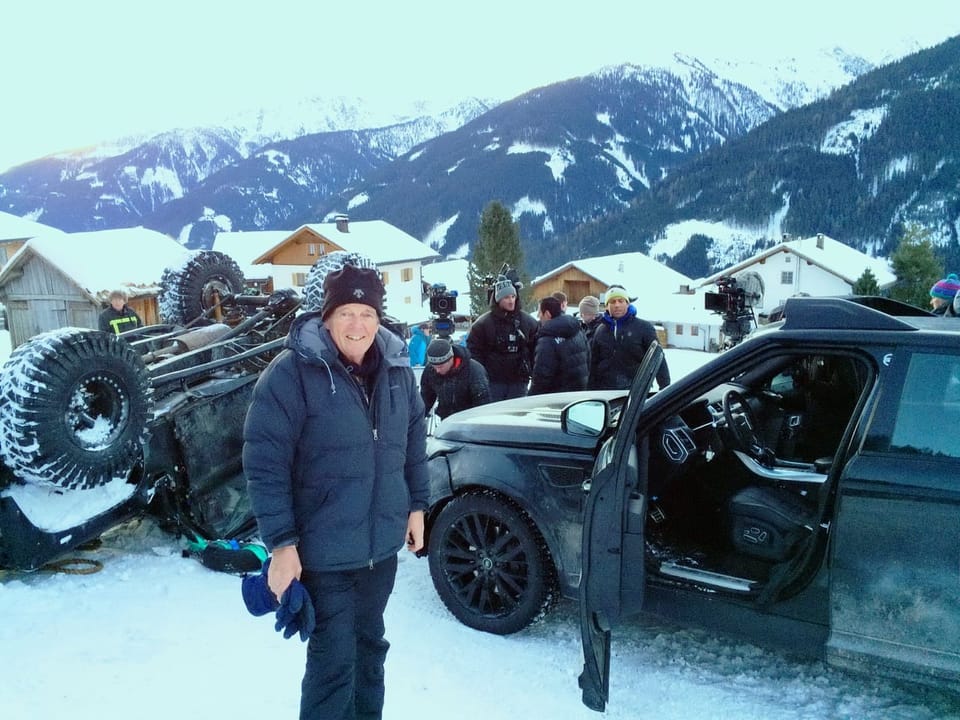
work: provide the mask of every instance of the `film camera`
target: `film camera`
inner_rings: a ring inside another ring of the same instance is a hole
[[[446,285],[438,283],[430,286],[429,304],[430,312],[436,316],[433,324],[436,334],[443,338],[449,338],[455,328],[455,322],[452,316],[457,311],[457,291],[448,291]]]
[[[730,347],[740,342],[751,330],[756,323],[753,311],[753,304],[761,296],[756,292],[749,292],[739,284],[736,278],[726,276],[717,279],[717,292],[708,292],[704,294],[705,309],[721,315],[723,319],[721,331],[725,338],[725,346]]]

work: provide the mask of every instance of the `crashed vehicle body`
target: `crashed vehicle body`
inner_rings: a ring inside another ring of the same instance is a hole
[[[629,392],[585,392],[523,398],[475,408],[446,418],[430,441],[431,506],[427,522],[430,571],[439,596],[458,619],[471,627],[500,634],[517,631],[544,614],[557,593],[579,600],[585,664],[580,680],[585,705],[601,710],[608,700],[611,629],[625,617],[642,612],[702,625],[871,674],[885,674],[960,692],[960,441],[960,323],[880,299],[798,298],[788,301],[784,318],[654,395],[649,391],[663,352],[654,343]]]
[[[161,281],[160,315],[171,324],[147,326],[118,337],[95,330],[68,328],[38,335],[14,350],[2,369],[0,399],[0,567],[34,570],[135,516],[151,514],[163,529],[198,540],[250,537],[256,530],[241,468],[242,428],[255,380],[281,348],[297,311],[319,306],[324,275],[346,262],[363,262],[362,256],[337,251],[321,258],[309,271],[303,300],[291,289],[268,296],[245,295],[242,272],[233,260],[220,252],[204,251],[192,255],[183,266],[166,270]]]

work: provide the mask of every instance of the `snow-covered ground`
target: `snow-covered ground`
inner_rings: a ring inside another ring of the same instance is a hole
[[[0,719],[37,720],[49,718],[166,720],[175,718],[296,718],[305,647],[274,632],[271,619],[250,617],[242,604],[238,577],[209,571],[193,559],[182,558],[177,541],[144,519],[105,534],[101,548],[74,553],[103,563],[95,575],[0,572]],[[846,675],[817,662],[802,661],[694,629],[672,627],[637,618],[615,631],[608,718],[735,718],[745,720],[835,718],[901,720],[960,718],[958,699],[875,679]],[[582,664],[576,603],[564,600],[543,622],[507,638],[466,629],[447,612],[432,587],[427,561],[402,552],[396,588],[386,614],[388,640],[386,718],[422,720],[585,719],[601,717],[582,706],[576,680]],[[701,352],[666,351],[675,378],[704,361]]]

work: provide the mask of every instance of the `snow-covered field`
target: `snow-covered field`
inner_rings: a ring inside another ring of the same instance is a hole
[[[194,560],[181,557],[178,541],[156,529],[150,521],[136,521],[104,535],[102,547],[75,554],[102,562],[102,571],[88,575],[0,572],[0,719],[37,720],[49,718],[166,720],[170,718],[295,718],[305,648],[296,640],[283,641],[268,618],[253,618],[243,608],[238,577],[209,571]],[[837,672],[818,662],[800,661],[728,638],[638,619],[616,629],[610,702],[605,718],[705,718],[770,719],[833,718],[901,720],[960,719],[957,698]],[[387,610],[387,629],[392,648],[387,660],[387,718],[420,720],[583,719],[601,717],[582,706],[576,680],[582,664],[575,602],[565,600],[542,622],[509,638],[483,634],[462,626],[446,611],[432,587],[427,561],[403,552],[395,591]],[[674,378],[705,360],[699,352],[667,350]]]

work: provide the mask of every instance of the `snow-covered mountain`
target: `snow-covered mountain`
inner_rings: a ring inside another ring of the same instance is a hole
[[[231,114],[230,121],[209,127],[173,130],[145,139],[129,138],[76,155],[46,157],[0,174],[0,209],[71,231],[142,225],[167,232],[191,247],[209,246],[218,230],[289,229],[345,210],[358,219],[385,219],[451,255],[464,255],[475,236],[479,214],[488,202],[498,199],[513,210],[526,243],[534,248],[583,224],[623,210],[691,158],[741,136],[781,112],[820,97],[869,68],[868,62],[835,51],[822,56],[814,73],[795,62],[758,65],[703,60],[677,54],[664,67],[617,66],[534,90],[502,103],[472,99],[441,109],[420,103],[386,109],[357,98],[311,98],[293,104]]]

